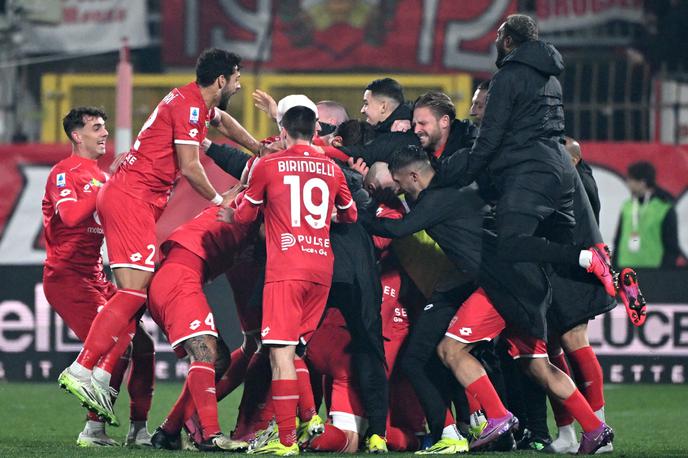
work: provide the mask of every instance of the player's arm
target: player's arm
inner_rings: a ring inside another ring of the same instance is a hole
[[[514,80],[512,76],[507,73],[498,73],[492,79],[487,97],[485,114],[479,130],[478,136],[470,152],[457,152],[444,161],[440,162],[438,173],[434,181],[441,185],[465,186],[473,182],[476,178],[486,167],[498,152],[509,124],[514,103],[514,87],[520,86],[520,82]]]
[[[383,218],[369,219],[362,219],[361,222],[371,234],[391,238],[398,238],[407,236],[431,227],[446,219],[450,215],[451,207],[447,204],[453,200],[443,198],[441,194],[437,194],[433,196],[424,196],[424,198],[418,201],[412,210],[400,219]]]
[[[180,172],[189,182],[193,189],[202,196],[216,205],[229,206],[229,200],[219,195],[209,180],[199,158],[199,145],[175,143],[175,147],[177,155]]]
[[[50,175],[46,187],[46,193],[49,197],[55,210],[64,224],[68,227],[74,227],[80,224],[94,213],[96,206],[96,197],[98,188],[94,186],[91,193],[85,198],[79,199],[77,195],[77,189],[79,188],[68,171],[55,170]]]
[[[334,201],[337,212],[336,221],[342,223],[351,223],[356,222],[358,214],[356,205],[352,197],[343,173],[339,167],[335,167],[335,177],[337,178],[338,186]]]
[[[211,122],[211,125],[215,126],[223,135],[251,151],[255,154],[259,154],[261,149],[261,143],[254,138],[237,120],[227,113],[219,109],[215,108],[216,115]]]
[[[239,224],[247,224],[256,220],[258,216],[260,208],[263,204],[265,199],[267,181],[266,176],[266,170],[262,161],[256,159],[249,173],[247,187],[243,194],[243,198],[234,212],[233,221]]]
[[[202,141],[201,146],[209,157],[224,171],[235,178],[240,179],[247,162],[252,156],[243,151],[228,145],[213,143],[207,138]]]

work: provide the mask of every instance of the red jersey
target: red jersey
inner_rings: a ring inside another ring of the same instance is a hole
[[[243,199],[234,213],[235,222],[246,223],[256,219],[260,204],[265,206],[263,210],[265,224],[267,257],[266,282],[290,280],[302,280],[325,285],[331,285],[333,262],[329,233],[331,218],[336,205],[340,223],[356,221],[357,211],[341,169],[330,159],[307,145],[296,145],[284,151],[272,154],[256,160],[249,174],[248,186]]]
[[[232,264],[233,256],[241,247],[251,229],[250,225],[229,224],[216,220],[220,207],[212,205],[204,210],[191,220],[183,224],[173,231],[161,247],[163,253],[167,254],[171,246],[171,241],[179,244],[205,261],[208,269],[207,276],[209,280],[224,272]]]
[[[166,206],[170,193],[179,173],[175,144],[198,145],[207,134],[207,122],[214,117],[214,108],[207,109],[198,85],[193,82],[182,87],[174,89],[163,98],[142,127],[130,151],[123,160],[113,176],[112,183],[128,194],[162,208]]]
[[[95,215],[95,198],[100,187],[104,184],[108,177],[98,166],[97,161],[72,155],[56,164],[49,174],[42,203],[43,222],[47,253],[46,264],[52,266],[66,265],[80,272],[89,273],[102,271],[103,267],[100,249],[103,241],[103,230]],[[86,216],[66,224],[60,213],[60,205],[78,203],[78,207],[71,205],[70,210],[81,210]]]

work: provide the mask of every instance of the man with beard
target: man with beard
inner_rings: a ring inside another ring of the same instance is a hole
[[[240,89],[240,57],[230,52],[218,49],[208,49],[199,56],[196,67],[196,80],[183,87],[173,89],[158,105],[143,126],[129,153],[124,156],[113,176],[98,194],[97,208],[107,240],[108,254],[118,289],[94,320],[79,356],[59,377],[59,384],[111,423],[118,423],[110,401],[110,390],[107,384],[92,375],[93,369],[103,355],[110,350],[130,324],[147,299],[147,288],[155,268],[157,251],[156,222],[164,209],[179,174],[184,175],[195,190],[215,205],[229,206],[229,197],[223,198],[209,181],[199,159],[199,141],[205,137],[208,122],[217,125],[219,130],[256,151],[260,146],[234,119],[216,107]]]
[[[471,183],[485,170],[489,172],[498,192],[496,215],[499,253],[504,260],[538,262],[577,265],[595,274],[610,296],[617,295],[606,245],[601,243],[588,248],[573,243],[573,199],[575,171],[561,142],[564,131],[564,117],[561,86],[556,77],[564,69],[561,55],[554,47],[539,40],[537,26],[534,20],[524,15],[510,15],[499,28],[496,43],[498,54],[497,65],[499,69],[492,78],[483,120],[473,148],[466,154],[456,154],[441,163],[436,180],[437,185],[465,186]]]
[[[414,131],[424,149],[436,159],[440,159],[445,151],[451,153],[466,148],[470,148],[474,139],[474,129],[469,121],[455,119],[456,113],[454,105],[449,96],[439,91],[430,91],[420,96],[415,102],[413,110],[413,121]]]
[[[485,80],[480,83],[476,89],[472,98],[469,114],[471,117],[475,126],[480,127],[485,111],[485,107],[490,80]]]

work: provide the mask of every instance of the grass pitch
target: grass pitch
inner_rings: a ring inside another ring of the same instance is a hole
[[[83,449],[75,445],[76,437],[83,427],[84,414],[76,399],[58,388],[57,384],[33,383],[0,383],[0,457],[59,456],[79,457],[92,456],[171,456],[190,455],[192,452],[175,452],[114,448]],[[613,456],[625,457],[688,456],[688,386],[648,385],[612,385],[606,390],[607,412],[608,423],[616,430],[615,451]],[[181,385],[176,383],[160,383],[156,387],[149,423],[150,432],[160,423],[180,392]],[[233,428],[240,392],[236,392],[220,404],[221,423],[224,431],[229,432]],[[123,440],[127,430],[128,398],[124,389],[115,409],[125,424],[118,428],[108,427],[108,433],[117,440]],[[518,452],[511,455],[524,456],[536,456],[541,454],[531,452]],[[394,453],[395,456],[414,456],[409,453]],[[556,434],[556,428],[551,424],[551,433]],[[504,455],[484,453],[480,456]],[[334,454],[319,454],[325,456]]]

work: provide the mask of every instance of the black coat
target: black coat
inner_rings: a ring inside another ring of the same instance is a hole
[[[576,166],[576,169],[581,180],[585,193],[587,196],[596,222],[599,226],[599,217],[601,209],[601,205],[597,185],[593,175],[591,167],[581,159]],[[577,213],[575,218],[578,218]]]
[[[402,237],[424,229],[440,246],[449,259],[462,271],[472,276],[485,291],[495,307],[509,324],[532,336],[546,339],[546,328],[545,315],[551,299],[551,293],[545,272],[534,263],[515,263],[501,261],[496,252],[496,237],[494,233],[483,229],[483,221],[486,214],[486,206],[475,190],[468,188],[460,189],[432,187],[422,191],[410,212],[401,219],[375,219],[366,214],[358,217],[369,231],[380,236],[394,238]]]
[[[540,41],[531,41],[521,45],[506,56],[501,67],[492,78],[487,99],[485,113],[475,143],[468,154],[456,154],[442,164],[435,179],[439,184],[462,186],[470,184],[486,167],[499,186],[500,176],[508,169],[527,162],[539,170],[553,170],[559,174],[564,168],[564,161],[571,161],[559,140],[564,132],[564,116],[561,85],[556,77],[564,69],[561,55],[553,46]]]

